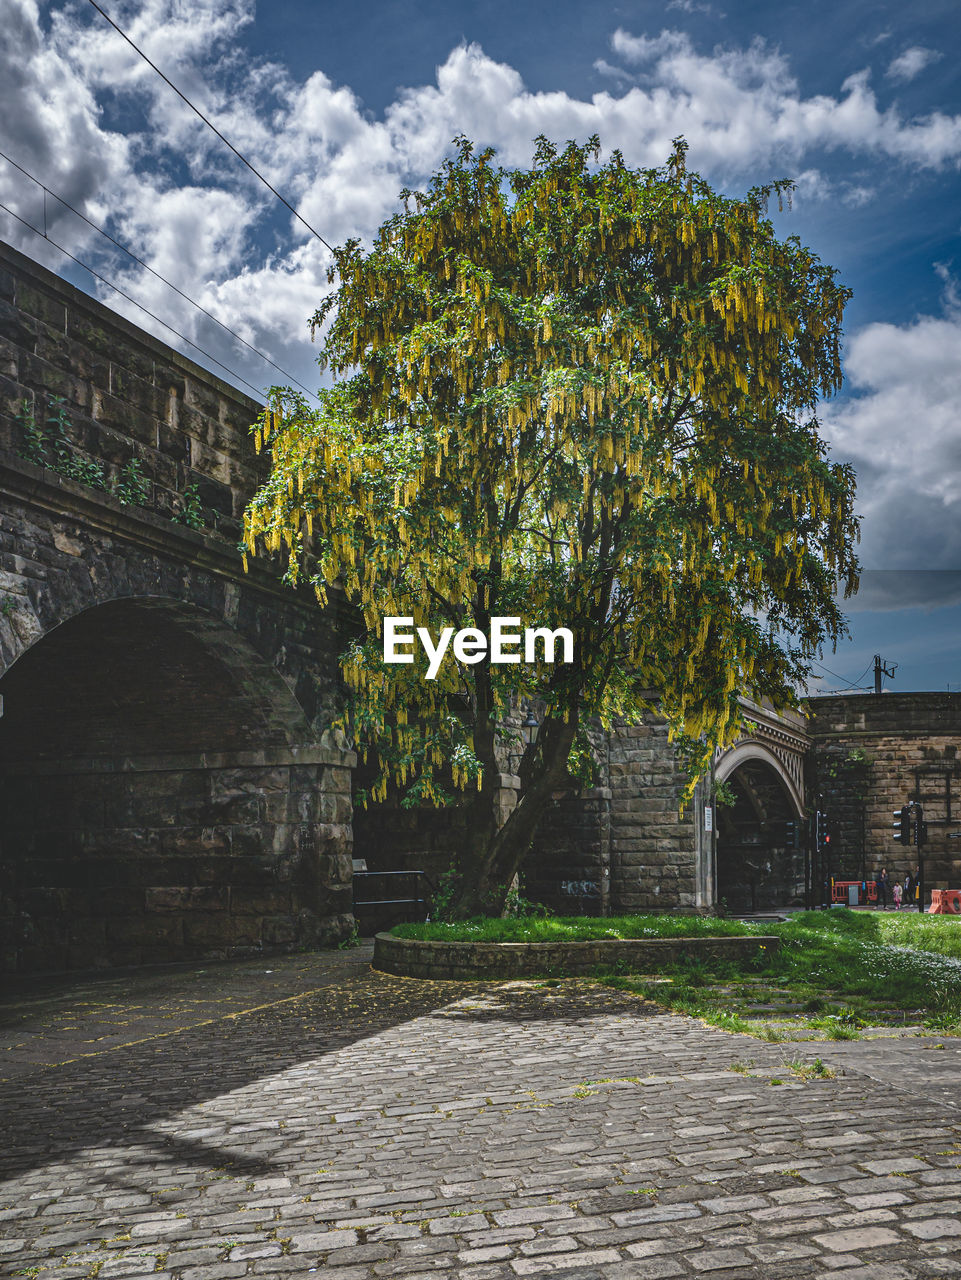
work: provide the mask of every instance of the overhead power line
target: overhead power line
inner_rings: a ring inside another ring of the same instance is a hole
[[[34,175],[0,150],[0,158],[5,160],[41,188],[45,196],[51,196],[135,262],[189,303],[233,338],[312,397],[314,393],[295,377],[273,361],[270,357],[250,343],[211,312],[184,292],[97,224],[93,222],[60,195],[49,188]],[[44,201],[44,228],[42,235],[49,240],[46,228],[46,201]],[[31,230],[38,231],[27,223]]]
[[[815,659],[811,659],[815,666],[819,666],[823,672],[842,682],[844,688],[835,692],[841,692],[858,689],[866,689],[867,687],[860,684],[860,682],[871,668],[870,665],[862,672],[857,681],[849,682],[842,676],[828,668],[822,663]]]
[[[0,209],[9,214],[24,226],[58,250],[97,279],[131,303],[182,341],[188,344],[235,379],[251,390],[259,400],[263,393],[236,371],[218,359],[205,349],[147,308],[88,264],[80,259],[6,205],[0,202]]]
[[[296,209],[267,179],[224,135],[135,43],[105,11],[95,0],[88,0],[92,5],[111,26],[184,102],[216,135],[229,149],[294,216],[312,235],[330,251],[334,252],[333,248],[320,233],[307,222]]]

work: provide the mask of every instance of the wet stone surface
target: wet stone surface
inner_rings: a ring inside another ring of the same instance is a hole
[[[6,1001],[0,1041],[0,1274],[68,1278],[300,1276],[488,1278],[559,1275],[571,1280],[690,1276],[809,1277],[892,1280],[961,1274],[961,1041],[917,1036],[835,1044],[772,1044],[715,1030],[588,982],[433,983],[374,974],[363,949],[80,981],[35,983]],[[837,1075],[803,1079],[795,1068],[820,1056]]]

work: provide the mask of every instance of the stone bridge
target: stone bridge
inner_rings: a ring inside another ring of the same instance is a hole
[[[338,655],[349,620],[280,585],[276,571],[258,560],[245,575],[238,547],[243,509],[263,475],[247,430],[261,406],[22,255],[0,244],[0,969],[57,969],[232,956],[339,940],[353,928],[351,854],[375,871],[424,870],[435,880],[448,867],[462,833],[462,815],[378,807],[352,815],[350,794],[355,758],[333,727],[339,696]],[[813,720],[744,702],[746,731],[682,807],[684,779],[657,711],[596,737],[596,786],[555,796],[528,861],[526,895],[566,913],[771,907],[801,901],[813,886],[804,812],[813,777],[839,819],[838,870],[887,861],[897,871],[885,812],[909,794],[924,800],[933,820],[942,882],[956,881],[961,695],[917,695],[894,701],[870,697],[812,700]],[[501,778],[505,813],[518,780]]]
[[[61,968],[246,954],[265,947],[334,942],[352,928],[350,771],[355,760],[331,725],[336,696],[336,608],[320,612],[312,598],[281,589],[275,574],[257,564],[245,575],[237,548],[243,509],[260,476],[248,429],[260,406],[20,254],[0,245],[0,930],[3,969]]]

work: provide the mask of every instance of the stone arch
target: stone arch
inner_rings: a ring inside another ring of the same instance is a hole
[[[0,677],[5,713],[0,720],[0,928],[4,938],[3,968],[58,969],[238,955],[337,938],[350,928],[350,758],[328,734],[319,744],[289,683],[228,620],[187,599],[130,593],[81,608],[43,628]]]
[[[790,797],[796,815],[800,818],[804,812],[804,800],[797,780],[788,770],[779,755],[764,743],[755,739],[747,739],[739,742],[719,758],[715,764],[714,773],[715,781],[726,781],[739,768],[749,761],[759,760],[775,772]]]
[[[806,887],[806,869],[802,844],[803,802],[795,782],[776,753],[760,741],[745,740],[723,755],[715,767],[715,781],[727,783],[734,796],[734,806],[717,806],[716,898],[733,911],[758,911],[803,904]]]
[[[310,743],[313,732],[302,707],[276,668],[267,663],[231,624],[194,604],[170,597],[129,595],[89,605],[66,619],[59,618],[0,673],[0,691],[5,691],[5,715],[0,727],[0,742],[15,735],[49,739],[45,754],[95,754],[98,744],[111,754],[241,749],[240,731],[259,747]],[[81,715],[87,741],[85,746],[61,732],[55,745],[52,732],[72,708]],[[137,728],[144,730],[139,741],[130,733]]]
[[[175,546],[166,552],[127,541],[110,541],[72,525],[69,532],[59,529],[50,530],[51,545],[43,551],[57,563],[46,572],[41,565],[3,594],[0,616],[0,677],[39,641],[59,627],[92,608],[126,600],[152,600],[158,608],[192,607],[207,629],[221,622],[227,650],[244,639],[252,651],[279,675],[293,694],[317,737],[330,725],[339,697],[339,677],[335,656],[341,646],[337,601],[322,614],[312,599],[300,598],[279,587],[272,572],[260,564],[245,576],[235,556],[210,555],[211,566],[193,564],[190,558],[209,548],[192,543],[210,541],[191,531],[163,532],[168,542],[191,538],[191,545],[179,549],[192,554],[178,560]],[[25,559],[39,555],[27,540],[21,548]]]

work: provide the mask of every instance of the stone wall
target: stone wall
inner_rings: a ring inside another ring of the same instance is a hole
[[[922,801],[930,837],[925,852],[926,887],[957,887],[961,882],[961,842],[947,837],[961,826],[961,693],[884,693],[811,698],[809,727],[815,744],[818,785],[825,798],[825,808],[837,821],[837,859],[841,866],[859,837],[861,796],[863,800],[864,857],[865,873],[872,878],[883,864],[892,876],[902,877],[916,862],[913,850],[904,850],[893,838],[893,811],[911,799]]]
[[[698,855],[694,805],[690,803],[680,812],[687,778],[680,769],[670,743],[666,723],[654,712],[648,711],[639,725],[623,726],[612,730],[609,751],[609,782],[611,793],[611,909],[616,914],[650,910],[691,910],[702,905],[698,892]]]
[[[687,778],[678,766],[664,719],[650,710],[637,725],[617,725],[607,734],[596,725],[592,735],[596,763],[596,785],[559,794],[543,819],[526,866],[527,895],[563,914],[618,914],[645,911],[690,910],[707,905],[701,874],[702,851],[699,846],[696,816],[699,806],[697,797],[680,811]]]
[[[241,531],[243,511],[263,473],[248,430],[262,406],[10,247],[0,243],[0,449],[30,456],[29,423],[47,435],[43,461],[57,471],[58,453],[72,472],[92,476],[97,466],[103,469],[102,489],[120,486],[131,463],[136,463],[146,479],[145,508],[166,517],[183,516],[187,491],[196,486],[206,527],[235,544]],[[60,424],[49,422],[58,415],[58,399],[63,402]]]
[[[248,432],[261,406],[12,249],[0,246],[0,797],[0,931],[6,968],[30,969],[244,954],[257,949],[334,941],[350,931],[350,773],[355,757],[330,729],[341,695],[336,657],[344,636],[336,605],[321,612],[310,592],[294,593],[281,586],[276,566],[255,561],[246,574],[237,547],[243,510],[263,472]]]
[[[5,825],[7,895],[18,904],[16,916],[4,933],[2,967],[11,970],[131,965],[172,959],[223,958],[293,945],[335,942],[351,926],[349,773],[340,750],[316,747],[179,758],[166,756],[6,766],[0,780],[0,799]]]
[[[608,735],[596,724],[590,732],[595,754],[595,784],[559,791],[543,816],[521,871],[521,895],[562,915],[602,915],[642,911],[693,910],[710,905],[709,849],[701,848],[696,815],[704,808],[699,791],[681,814],[680,808],[687,779],[678,766],[663,718],[650,710],[639,725],[616,726]],[[355,855],[364,858],[370,871],[423,869],[434,886],[452,863],[468,817],[462,809],[403,809],[393,800],[356,811],[354,821]],[[500,778],[502,818],[512,809],[520,780],[506,772]],[[371,918],[389,924],[389,912]],[[398,909],[394,919],[411,918]],[[505,746],[504,765],[510,764]]]
[[[703,959],[727,959],[742,963],[763,953],[773,954],[780,948],[780,938],[766,935],[710,937],[628,939],[599,939],[583,941],[516,942],[454,942],[412,939],[381,932],[375,939],[373,967],[384,972],[418,978],[467,980],[545,976],[589,975],[610,972],[654,973],[695,957]]]
[[[546,904],[559,915],[609,915],[611,892],[611,788],[605,784],[558,794],[542,819],[524,868],[523,895],[532,901]]]

